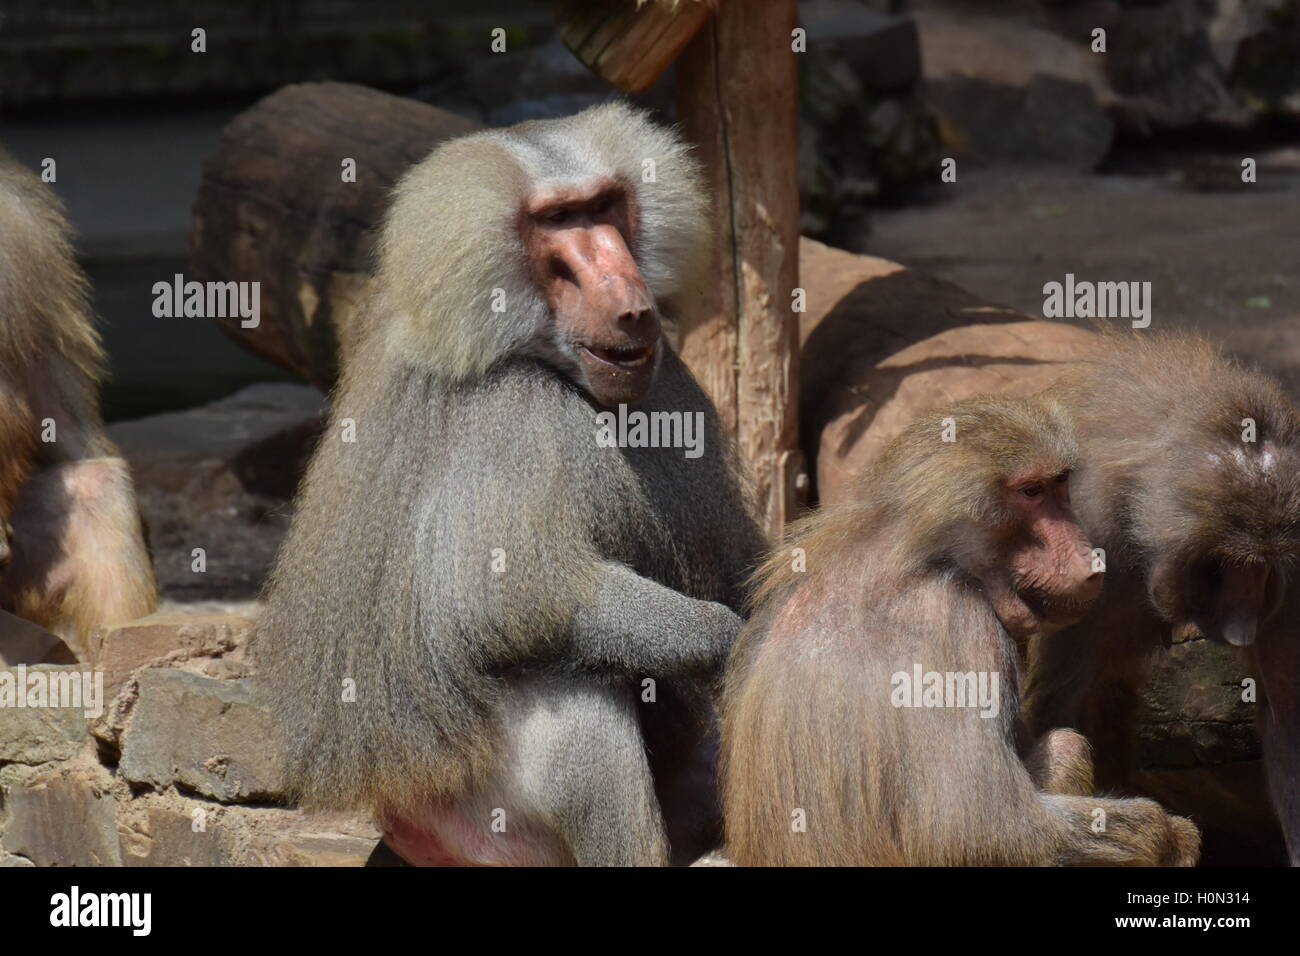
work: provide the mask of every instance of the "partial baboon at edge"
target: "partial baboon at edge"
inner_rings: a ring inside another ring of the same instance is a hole
[[[744,578],[764,544],[711,403],[660,334],[659,308],[709,256],[699,174],[681,142],[626,107],[616,105],[452,140],[407,173],[396,189],[380,242],[377,276],[357,343],[334,396],[331,423],[309,469],[270,585],[255,647],[270,706],[277,711],[288,749],[287,780],[304,806],[372,808],[390,845],[409,862],[433,864],[658,864],[689,861],[719,839],[709,683],[719,674],[740,625]],[[702,419],[703,456],[689,458],[680,447],[611,447],[597,441],[598,413],[620,407]]]
[[[1096,750],[1098,785],[1112,789],[1127,784],[1135,762],[1139,693],[1152,653],[1178,636],[1197,634],[1247,649],[1242,677],[1255,678],[1261,690],[1258,720],[1272,800],[1280,816],[1292,862],[1300,864],[1300,638],[1296,633],[1300,544],[1300,413],[1275,382],[1224,357],[1216,347],[1193,337],[1136,333],[1106,336],[1098,353],[1084,361],[1059,391],[1076,424],[1082,450],[1073,493],[1080,523],[1106,555],[1108,581],[1097,607],[1080,623],[1034,645],[1027,691],[1029,719],[1037,730],[1066,725],[1086,734]]]
[[[88,659],[87,638],[95,625],[147,615],[156,606],[156,589],[128,468],[104,433],[98,407],[98,388],[102,377],[103,351],[89,311],[86,281],[74,258],[67,224],[58,201],[40,180],[0,151],[0,393],[0,564],[0,607],[43,626],[65,640],[80,659]]]
[[[759,571],[755,613],[743,630],[728,667],[723,710],[723,795],[728,854],[741,865],[982,865],[1193,864],[1200,840],[1194,826],[1148,801],[1092,798],[1087,744],[1065,729],[1028,746],[1017,719],[1022,643],[1079,619],[1102,585],[1089,546],[1070,511],[1068,478],[1078,456],[1062,409],[1050,402],[983,398],[916,420],[860,479],[854,496],[804,521]],[[975,676],[950,685],[972,696],[941,706],[899,706],[917,668],[926,673]],[[973,698],[981,675],[987,680],[983,714]]]

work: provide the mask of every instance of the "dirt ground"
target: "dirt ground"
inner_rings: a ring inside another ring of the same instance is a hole
[[[1182,157],[1175,163],[1130,163],[1125,173],[1102,175],[1050,169],[959,171],[958,182],[941,187],[927,203],[876,212],[865,250],[951,281],[977,295],[1041,317],[1044,284],[1074,272],[1076,280],[1151,281],[1152,328],[1197,328],[1212,334],[1233,351],[1282,376],[1294,394],[1300,394],[1300,148],[1259,154],[1259,182],[1240,185],[1240,157]]]

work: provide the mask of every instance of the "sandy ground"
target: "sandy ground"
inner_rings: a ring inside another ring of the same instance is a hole
[[[1152,328],[1200,328],[1284,378],[1293,392],[1300,395],[1300,155],[1300,151],[1275,152],[1256,185],[1233,185],[1234,175],[1221,177],[1227,191],[1194,191],[1172,171],[1117,175],[1081,174],[1058,170],[1017,170],[959,171],[958,182],[941,187],[932,202],[875,214],[865,250],[945,278],[976,294],[1036,316],[1043,315],[1043,284],[1073,274],[1082,281],[1151,281]]]

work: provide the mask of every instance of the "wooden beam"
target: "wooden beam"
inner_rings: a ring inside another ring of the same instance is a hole
[[[740,452],[753,469],[758,503],[770,532],[778,535],[797,510],[806,478],[798,441],[798,316],[793,310],[792,292],[798,284],[797,63],[791,46],[796,20],[796,0],[748,0],[720,3],[716,14],[696,35],[677,62],[678,113],[686,136],[697,144],[712,183],[717,242],[710,304],[682,330],[682,355],[735,433]]]
[[[603,79],[626,92],[639,93],[647,90],[672,62],[707,20],[713,4],[711,0],[562,0],[555,4],[555,17],[560,37],[576,58]]]

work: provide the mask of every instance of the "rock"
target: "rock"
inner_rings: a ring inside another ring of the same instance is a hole
[[[372,839],[343,834],[304,833],[286,839],[253,841],[241,865],[278,866],[365,866],[378,842],[378,836]]]
[[[61,639],[36,624],[0,609],[0,668],[10,667],[20,664],[31,665],[41,663],[74,663],[75,655]]]
[[[73,758],[83,750],[88,739],[89,703],[77,690],[79,706],[6,706],[0,709],[0,764],[11,762],[34,765]],[[15,683],[40,674],[46,682],[62,681],[73,675],[85,675],[91,677],[92,685],[96,675],[81,665],[41,665],[29,667],[21,673],[11,669],[0,670],[0,682],[6,681],[7,674]],[[102,707],[106,705],[106,697],[100,697],[95,705]]]
[[[1240,45],[1250,37],[1271,33],[1271,25],[1276,22],[1278,13],[1288,6],[1289,0],[1221,0],[1212,5],[1215,9],[1205,25],[1210,48],[1219,67],[1225,71],[1230,71],[1236,61]]]
[[[979,77],[949,77],[928,84],[928,97],[940,116],[947,144],[955,158],[983,165],[1005,163],[1029,165],[1042,164],[1062,165],[1078,169],[1093,169],[1109,154],[1114,135],[1114,124],[1086,84],[1042,74],[1034,76],[1024,87],[1001,85]]]
[[[95,764],[69,764],[35,777],[24,784],[4,786],[6,821],[3,833],[4,851],[26,858],[39,866],[116,866],[121,864],[115,820],[115,801],[111,792],[113,781],[107,771]]]
[[[914,13],[919,29],[926,84],[951,78],[970,78],[1010,89],[1026,89],[1036,77],[1051,77],[1072,85],[1086,85],[1096,103],[1108,108],[1118,99],[1105,72],[1105,57],[1091,52],[1085,43],[1087,32],[1079,39],[1058,34],[1047,19],[1035,16],[1033,10],[1004,10],[1002,3],[980,12],[969,3],[931,2],[917,3]]]
[[[9,853],[4,844],[4,833],[12,816],[11,807],[7,805],[10,794],[24,787],[43,773],[49,773],[50,767],[36,767],[18,763],[0,763],[0,860]]]
[[[109,426],[108,433],[138,473],[138,462],[143,459],[164,459],[175,462],[179,472],[187,463],[207,459],[232,460],[251,447],[306,420],[320,417],[325,407],[324,396],[315,388],[283,383],[263,383],[250,386],[224,399],[201,407],[115,423]],[[168,487],[180,487],[174,480]]]
[[[1279,10],[1268,12],[1280,0],[1154,0],[1137,4],[1095,0],[1067,4],[1026,2],[977,8],[948,0],[915,0],[926,73],[949,128],[994,158],[1001,151],[1022,162],[1083,162],[1095,149],[1101,129],[1096,112],[1099,107],[1128,134],[1145,137],[1158,130],[1245,125],[1258,110],[1250,98],[1275,103],[1297,87],[1294,44]],[[1257,42],[1274,67],[1273,76],[1287,76],[1270,94],[1243,65]],[[1091,48],[1094,28],[1106,30],[1106,52],[1094,53]],[[1027,92],[1039,84],[1037,94],[1024,96],[1025,116],[1015,116],[1016,91]],[[1052,113],[1059,109],[1055,124],[1064,131],[1064,142],[1052,142]],[[1005,143],[997,141],[999,121],[1008,122]],[[1030,135],[1034,129],[1048,134],[1036,147]]]
[[[880,196],[900,186],[932,179],[938,166],[938,132],[931,113],[914,88],[920,73],[920,51],[914,22],[908,18],[885,15],[842,0],[819,0],[801,5],[800,24],[806,29],[809,55],[799,58],[800,86],[799,176],[802,199],[800,230],[846,246],[861,242],[866,233],[867,207]]]
[[[121,776],[132,783],[159,788],[175,785],[225,802],[276,799],[282,793],[280,770],[283,759],[275,743],[270,714],[254,700],[251,680],[220,681],[173,669],[147,669],[139,675],[139,699],[122,738]]]
[[[380,834],[367,815],[354,813],[309,813],[299,810],[240,810],[235,811],[240,822],[238,864],[256,866],[364,866],[379,845]]]
[[[817,488],[822,504],[838,500],[850,486],[852,477],[862,472],[913,419],[942,405],[980,394],[1031,395],[1051,385],[1059,376],[1061,367],[1085,352],[1094,339],[1091,332],[1051,322],[1023,321],[1003,324],[957,327],[907,347],[846,382],[849,395],[822,431],[817,460]]]
[[[1260,758],[1260,745],[1253,726],[1258,704],[1243,701],[1242,679],[1247,675],[1238,655],[1229,647],[1201,638],[1174,643],[1154,661],[1152,675],[1144,691],[1142,726],[1139,742],[1139,762],[1145,769],[1162,769],[1235,763]]]
[[[248,678],[254,676],[255,670],[251,663],[222,658],[202,662],[199,671],[203,675],[214,679],[226,681]]]
[[[1004,162],[1025,165],[1048,164],[1093,169],[1108,154],[1115,130],[1106,110],[1116,102],[1101,56],[1091,53],[1085,44],[1054,33],[1048,24],[1024,8],[993,12],[972,11],[969,5],[931,2],[916,11],[925,68],[925,93],[939,116],[946,155],[955,156],[960,161],[987,164]]]
[[[1240,4],[1224,3],[1221,7],[1243,9],[1250,12],[1239,21],[1228,25],[1218,39],[1223,40],[1226,35],[1238,41],[1232,52],[1230,80],[1233,89],[1246,97],[1257,112],[1276,112],[1294,119],[1300,112],[1300,6],[1287,0],[1246,0]],[[1222,65],[1223,48],[1217,43],[1215,49]],[[1215,22],[1211,24],[1211,41],[1215,40]],[[1241,31],[1233,37],[1232,29]]]
[[[949,283],[880,258],[851,254],[805,238],[800,243],[800,281],[807,294],[806,311],[801,317],[800,432],[807,461],[814,462],[819,458],[819,437],[830,422],[859,408],[862,402],[858,384],[883,359],[916,342],[955,327],[1013,322],[1027,319],[1019,312],[986,302]]]
[[[258,595],[288,525],[289,502],[323,424],[324,398],[314,387],[262,383],[207,406],[111,425],[109,432],[131,464],[142,514],[148,527],[158,583],[164,597],[184,600],[249,599]],[[203,571],[196,570],[194,549],[203,548]]]
[[[231,838],[210,805],[173,796],[162,798],[147,794],[124,805],[119,813],[118,828],[122,863],[128,866],[230,866],[233,861],[230,848]],[[196,830],[196,818],[202,828]]]
[[[367,816],[361,814],[311,813],[293,809],[217,805],[171,793],[149,793],[136,798],[120,808],[118,825],[123,863],[129,866],[362,866],[379,843],[379,834]]]
[[[1138,770],[1133,787],[1177,813],[1191,816],[1203,830],[1202,865],[1286,865],[1283,838],[1266,791],[1259,739],[1254,725],[1258,703],[1243,701],[1242,679],[1250,675],[1239,654],[1231,648],[1200,637],[1177,642],[1153,658],[1151,677],[1143,691],[1139,716]]]
[[[807,0],[799,5],[799,24],[807,31],[808,49],[819,58],[830,55],[841,59],[849,65],[864,88],[876,91],[895,91],[912,87],[921,77],[920,46],[916,24],[910,17],[894,16],[864,8],[860,3],[843,0]]]
[[[1251,119],[1250,113],[1228,88],[1225,71],[1217,61],[1209,33],[1210,18],[1204,0],[1168,0],[1164,2],[1124,8],[1117,28],[1109,31],[1107,52],[1103,58],[1112,86],[1122,99],[1116,116],[1136,133],[1201,125],[1243,126]]]
[[[97,666],[104,672],[106,697],[111,700],[119,694],[125,683],[136,670],[150,663],[167,661],[175,663],[201,656],[220,656],[242,646],[251,638],[254,624],[249,618],[233,614],[197,613],[167,609],[137,620],[108,627],[102,632]]]

